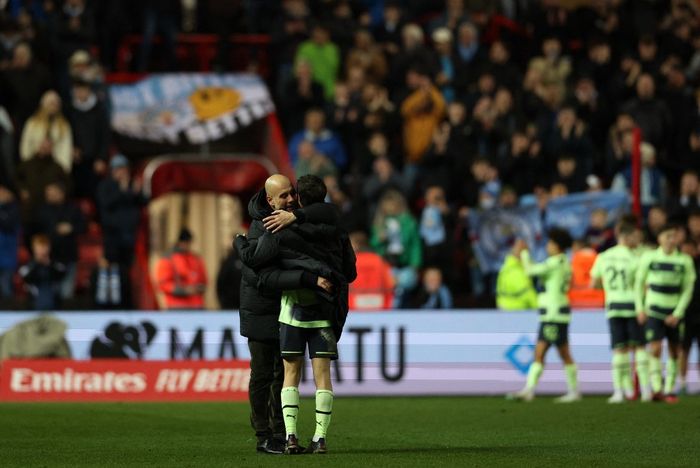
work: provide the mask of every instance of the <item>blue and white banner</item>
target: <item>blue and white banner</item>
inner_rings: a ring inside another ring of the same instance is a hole
[[[526,241],[536,261],[543,261],[546,256],[546,230],[551,227],[560,227],[568,230],[574,239],[582,238],[589,226],[591,213],[597,209],[604,209],[608,214],[608,222],[611,226],[625,213],[629,211],[630,205],[627,195],[615,192],[606,191],[593,193],[579,193],[557,198],[549,202],[543,214],[536,205],[508,210],[495,209],[484,211],[472,211],[469,218],[470,234],[474,251],[482,271],[486,273],[495,273],[499,271],[507,254],[516,238],[520,238]]]
[[[393,311],[377,313],[350,312],[339,347],[340,359],[332,368],[335,392],[339,395],[439,395],[502,394],[522,387],[532,359],[538,325],[536,312],[446,311]],[[227,312],[115,313],[96,312],[92,313],[61,313],[55,315],[68,324],[67,338],[75,359],[110,358],[161,360],[250,358],[247,340],[239,335],[238,313]],[[606,393],[612,390],[610,371],[610,341],[607,322],[602,311],[576,311],[570,329],[571,352],[578,365],[581,390],[587,393]],[[566,385],[565,375],[555,350],[551,350],[538,391],[545,393],[564,392]],[[35,315],[27,313],[0,313],[0,332]],[[308,362],[301,392],[311,396],[314,391]],[[691,389],[698,389],[697,372],[689,372]],[[695,349],[691,357],[691,369],[698,358]]]
[[[484,211],[471,211],[469,218],[470,237],[476,257],[483,272],[499,272],[505,258],[516,239],[522,239],[526,241],[536,260],[543,260],[546,254],[545,249],[545,231],[540,210],[535,206],[504,210],[505,209],[495,209]]]
[[[221,139],[262,118],[274,111],[274,106],[267,88],[259,76],[251,74],[236,74],[183,73],[154,75],[134,84],[124,85],[112,85],[109,91],[112,110],[112,129],[119,134],[138,140],[176,145],[183,144],[197,145]]]
[[[605,191],[604,192],[578,193],[554,199],[548,203],[545,220],[548,227],[559,227],[567,230],[575,240],[583,237],[590,224],[591,213],[600,208],[607,212],[609,225],[613,224],[631,208],[628,195],[619,192]]]

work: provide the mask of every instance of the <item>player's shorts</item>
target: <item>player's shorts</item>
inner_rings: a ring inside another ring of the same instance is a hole
[[[685,326],[682,320],[676,327],[668,327],[663,320],[653,317],[648,317],[645,327],[645,337],[647,342],[662,341],[665,337],[670,344],[678,344],[682,341],[683,330]]]
[[[682,340],[682,344],[684,349],[688,350],[692,347],[693,341],[700,347],[700,321],[696,321],[692,322],[687,322],[684,327]]]
[[[645,345],[645,335],[643,326],[640,325],[635,317],[626,318],[618,317],[608,318],[609,327],[611,336],[611,346],[613,349],[625,347],[635,347]]]
[[[538,341],[543,341],[558,347],[563,345],[568,344],[568,324],[564,323],[542,322],[540,324],[538,335]]]
[[[332,328],[308,328],[296,327],[282,323],[280,325],[280,339],[281,353],[282,357],[300,357],[304,356],[308,344],[309,358],[328,358],[332,360],[338,359],[338,355],[337,342]]]

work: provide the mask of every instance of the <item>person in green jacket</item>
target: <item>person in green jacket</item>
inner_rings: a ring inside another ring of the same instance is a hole
[[[334,95],[334,88],[340,66],[340,50],[330,39],[330,33],[326,26],[319,23],[314,26],[311,32],[311,38],[301,43],[297,51],[295,59],[295,63],[304,60],[311,64],[313,79],[319,82],[323,87],[326,100],[331,100]]]
[[[405,306],[409,295],[418,283],[418,271],[422,265],[422,251],[421,240],[417,223],[408,210],[405,198],[401,193],[395,190],[387,190],[380,200],[371,229],[370,245],[375,252],[384,258],[390,263],[396,286],[393,307],[398,308]]]
[[[552,228],[547,233],[548,241],[546,246],[548,257],[544,262],[536,264],[532,262],[530,254],[522,240],[517,241],[514,250],[518,252],[526,272],[538,281],[539,329],[534,360],[529,369],[526,384],[522,390],[506,395],[510,399],[530,401],[534,398],[534,392],[544,367],[544,358],[550,347],[554,345],[564,363],[568,392],[554,401],[561,403],[569,403],[581,400],[581,396],[578,390],[577,369],[570,352],[568,337],[568,326],[571,320],[571,313],[568,296],[572,276],[570,262],[566,255],[566,250],[572,245],[572,238],[566,230]]]
[[[507,255],[497,277],[496,294],[497,308],[505,310],[520,310],[533,309],[537,307],[537,296],[531,280],[527,274],[519,257],[514,253]]]
[[[667,339],[668,357],[666,368],[666,380],[663,389],[666,401],[670,403],[678,402],[674,393],[677,373],[677,360],[682,340],[685,313],[692,296],[696,274],[692,258],[678,250],[677,226],[669,224],[659,230],[657,238],[659,246],[656,250],[646,252],[640,260],[635,282],[635,306],[639,323],[646,326],[646,339],[649,344],[649,372],[654,401],[663,400],[661,358],[663,339]]]

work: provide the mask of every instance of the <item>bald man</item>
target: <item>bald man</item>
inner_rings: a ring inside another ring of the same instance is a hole
[[[286,432],[281,409],[280,397],[284,376],[284,369],[280,351],[279,334],[279,320],[282,290],[318,287],[328,281],[301,269],[284,271],[261,269],[255,270],[244,263],[242,271],[240,313],[240,334],[247,338],[251,357],[251,374],[249,386],[249,400],[251,408],[251,423],[257,438],[257,451],[270,454],[283,454],[286,443]],[[247,208],[252,219],[246,241],[255,242],[267,231],[262,220],[269,218],[272,228],[278,230],[292,223],[317,223],[336,224],[339,216],[333,206],[326,204],[316,204],[299,210],[295,191],[290,179],[280,174],[274,174],[266,180],[265,187],[252,197]],[[266,274],[266,281],[262,282],[260,276]],[[235,243],[238,250],[241,243],[238,239]],[[262,285],[271,283],[275,287],[268,287]]]

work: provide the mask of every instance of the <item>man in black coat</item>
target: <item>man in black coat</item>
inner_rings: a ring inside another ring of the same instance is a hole
[[[305,273],[301,269],[277,272],[267,269],[255,272],[244,262],[242,268],[242,276],[240,296],[240,334],[247,338],[251,357],[251,374],[249,388],[249,399],[251,407],[251,424],[257,436],[257,451],[280,454],[284,451],[284,425],[280,400],[280,394],[284,375],[279,340],[279,318],[282,289],[313,287],[319,284],[330,284],[324,279]],[[235,243],[239,254],[243,246],[260,238],[266,231],[263,220],[269,217],[274,210],[289,211],[291,217],[299,223],[303,221],[337,223],[337,213],[331,205],[322,204],[297,211],[296,194],[288,178],[281,175],[273,175],[266,182],[265,187],[250,200],[248,208],[252,221],[247,237],[237,236]],[[260,275],[266,275],[268,284],[274,284],[277,288],[258,287]]]
[[[275,233],[266,233],[258,239],[254,246],[241,239],[238,243],[243,261],[255,267],[275,262],[283,269],[277,272],[283,274],[290,269],[302,269],[302,288],[281,286],[279,281],[270,281],[270,275],[260,274],[259,284],[269,288],[283,289],[280,317],[280,342],[285,374],[281,397],[287,437],[285,453],[301,453],[296,434],[299,399],[298,389],[304,355],[308,344],[317,389],[316,396],[316,432],[306,452],[313,453],[326,453],[325,440],[332,410],[333,396],[330,372],[330,361],[337,359],[337,340],[340,336],[348,310],[348,283],[353,281],[356,276],[354,252],[345,233],[335,225],[307,223],[301,226],[294,226]],[[326,187],[321,179],[311,174],[298,179],[299,206],[322,205],[326,194]],[[326,278],[332,280],[332,289],[323,284]]]

